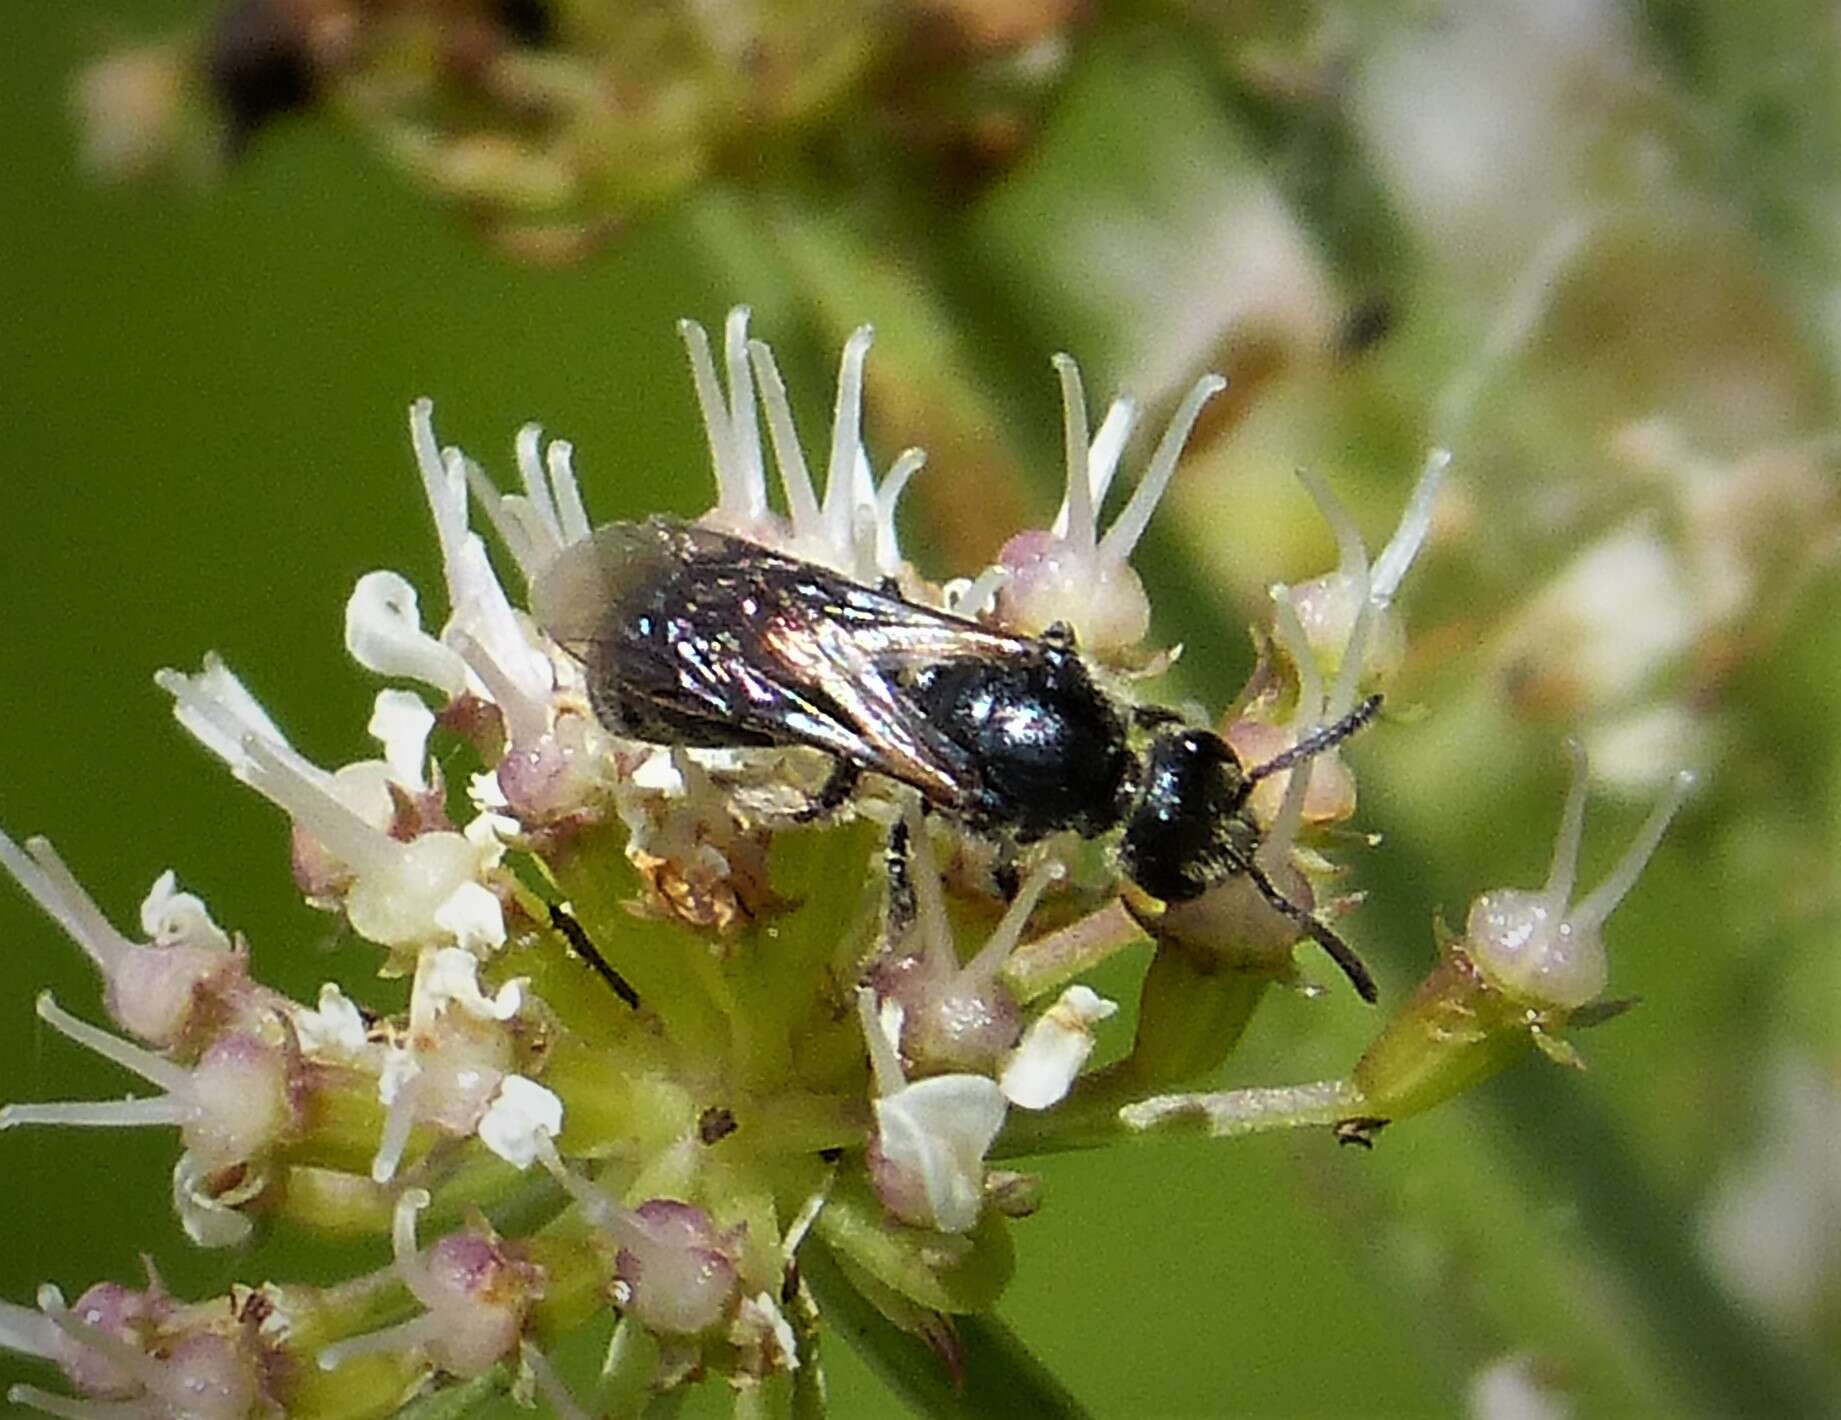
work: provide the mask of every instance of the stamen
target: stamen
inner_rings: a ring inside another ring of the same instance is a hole
[[[678,327],[689,356],[695,393],[704,426],[718,489],[718,507],[742,517],[750,499],[750,488],[740,463],[727,409],[706,332],[698,321],[680,320]]]
[[[1339,571],[1350,578],[1366,602],[1370,588],[1369,565],[1366,549],[1358,528],[1325,479],[1312,469],[1300,468],[1295,472],[1317,505],[1321,515],[1332,531],[1339,549]]]
[[[1549,913],[1556,919],[1565,912],[1575,887],[1578,857],[1581,845],[1588,784],[1588,763],[1582,743],[1575,737],[1568,737],[1564,745],[1571,767],[1569,788],[1556,839],[1549,875],[1540,895]]]
[[[20,1354],[47,1360],[57,1360],[61,1338],[64,1334],[61,1328],[44,1312],[6,1302],[0,1302],[0,1348]]]
[[[874,1076],[877,1096],[891,1096],[905,1087],[906,1079],[895,1043],[883,1029],[876,994],[870,987],[859,987],[857,994],[858,1010]]]
[[[417,1316],[378,1331],[345,1339],[322,1348],[318,1355],[318,1365],[322,1371],[336,1371],[349,1360],[366,1355],[413,1350],[434,1343],[442,1332],[442,1321],[433,1313],[425,1312]]]
[[[426,1189],[412,1188],[404,1191],[396,1201],[392,1217],[392,1239],[393,1257],[398,1271],[412,1292],[419,1295],[420,1285],[425,1282],[425,1265],[419,1253],[416,1231],[417,1214],[431,1205],[432,1197]]]
[[[1323,717],[1327,722],[1342,718],[1353,708],[1361,677],[1365,669],[1365,658],[1370,635],[1380,609],[1372,598],[1365,598],[1361,604],[1339,661],[1337,673],[1324,708]]]
[[[243,752],[249,762],[245,781],[285,812],[336,857],[361,874],[381,867],[394,860],[401,846],[369,824],[301,772],[291,760],[252,734],[243,740]]]
[[[1145,473],[1127,505],[1108,530],[1099,548],[1101,555],[1123,561],[1128,559],[1143,535],[1157,506],[1174,475],[1184,447],[1205,403],[1226,386],[1226,380],[1217,374],[1209,374],[1197,379],[1172,417]]]
[[[592,531],[573,466],[573,442],[558,439],[552,441],[547,450],[546,462],[563,546],[568,546],[588,538]]]
[[[766,510],[764,469],[759,439],[753,380],[750,373],[748,327],[751,312],[749,307],[740,304],[730,311],[725,322],[725,360],[729,382],[729,434],[734,452],[734,466],[740,485],[740,506],[745,516],[758,519]]]
[[[48,990],[38,995],[35,1009],[40,1018],[61,1034],[175,1096],[187,1094],[191,1084],[191,1074],[186,1068],[87,1023],[62,1010]]]
[[[560,547],[563,541],[562,532],[542,462],[542,428],[533,421],[521,427],[514,440],[515,459],[530,507],[553,545]]]
[[[969,583],[953,603],[951,609],[958,615],[969,618],[975,618],[990,608],[999,590],[1014,574],[1012,569],[998,564],[984,570],[978,577]]]
[[[53,1394],[34,1386],[21,1384],[10,1387],[6,1394],[10,1403],[69,1420],[144,1420],[148,1413],[144,1403],[137,1401],[78,1400]]]
[[[516,563],[527,584],[533,580],[558,549],[541,513],[529,498],[516,494],[502,494],[480,466],[469,459],[465,469],[469,490]]]
[[[895,526],[895,512],[899,498],[913,476],[922,469],[926,461],[926,453],[917,447],[902,452],[891,466],[874,496],[876,527],[876,563],[878,571],[886,575],[893,574],[900,564],[900,555]]]
[[[0,830],[0,862],[27,893],[91,959],[105,978],[110,979],[137,945],[115,930],[43,836],[27,839],[24,851]]]
[[[848,547],[858,459],[862,458],[861,436],[863,373],[867,353],[873,340],[873,329],[867,325],[857,328],[847,340],[841,356],[824,505],[824,535],[829,546]]]
[[[476,639],[463,629],[455,628],[449,632],[448,641],[484,685],[504,716],[508,739],[511,745],[520,748],[530,748],[538,742],[549,728],[549,708],[547,699],[541,700],[530,697],[509,677],[492,656]]]
[[[388,1184],[393,1180],[404,1155],[417,1119],[416,1081],[412,1079],[403,1083],[388,1104],[378,1146],[370,1170],[373,1181],[379,1184]]]
[[[155,673],[154,683],[174,697],[174,718],[209,751],[224,761],[238,778],[248,783],[249,761],[244,745],[247,739],[255,736],[289,759],[303,777],[322,783],[331,777],[294,752],[268,714],[215,652],[204,655],[201,672],[190,676],[165,667]]]
[[[467,534],[465,474],[464,465],[446,458],[438,445],[432,424],[432,401],[424,397],[411,404],[409,413],[412,444],[435,526],[444,567],[451,569],[460,547]],[[451,571],[448,584],[452,590]]]
[[[1082,554],[1090,554],[1096,546],[1096,515],[1089,473],[1089,435],[1084,389],[1077,364],[1070,355],[1060,352],[1051,358],[1060,380],[1064,405],[1064,441],[1066,464],[1067,541]]]
[[[1066,869],[1058,860],[1048,859],[1038,865],[1025,880],[985,945],[965,967],[963,975],[974,980],[994,981],[1015,948],[1040,897],[1050,884],[1065,876]]]
[[[817,499],[799,442],[784,384],[770,347],[757,339],[748,345],[758,373],[771,441],[795,536],[802,537],[816,533],[820,520]]]
[[[1299,681],[1298,704],[1300,716],[1319,717],[1325,705],[1321,674],[1289,587],[1282,583],[1271,586],[1274,628],[1283,647],[1295,664]]]
[[[1122,395],[1114,400],[1092,441],[1089,452],[1089,481],[1092,505],[1097,509],[1102,506],[1117,471],[1122,454],[1137,419],[1138,409],[1135,401]],[[1069,519],[1068,503],[1065,494],[1051,529],[1056,537],[1066,539]]]
[[[907,821],[910,850],[910,876],[916,899],[918,924],[922,935],[923,950],[927,957],[937,964],[956,969],[958,964],[941,886],[939,871],[926,825],[915,800],[910,799],[903,813]]]
[[[1675,775],[1667,792],[1654,809],[1628,850],[1608,877],[1566,916],[1565,927],[1576,934],[1594,932],[1612,913],[1635,884],[1675,815],[1696,783],[1696,777],[1691,771],[1680,771]]]
[[[1433,507],[1451,461],[1451,453],[1445,448],[1435,447],[1429,453],[1395,532],[1373,565],[1369,589],[1369,601],[1384,610],[1390,603],[1430,532]]]

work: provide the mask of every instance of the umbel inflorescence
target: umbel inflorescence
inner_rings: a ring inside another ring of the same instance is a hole
[[[388,679],[369,723],[378,756],[330,770],[305,758],[226,664],[157,674],[186,730],[289,818],[293,873],[305,897],[377,947],[380,972],[411,981],[406,1011],[374,1018],[330,982],[307,1004],[257,982],[249,948],[164,872],[129,935],[108,921],[45,839],[0,840],[0,862],[98,967],[111,1030],[39,998],[42,1021],[148,1082],[133,1100],[9,1104],[0,1125],[149,1125],[179,1132],[172,1201],[193,1243],[232,1246],[274,1222],[389,1240],[390,1263],[330,1288],[269,1281],[198,1303],[117,1281],[0,1309],[0,1344],[56,1364],[74,1396],[17,1386],[14,1401],[71,1416],[386,1415],[439,1386],[490,1376],[566,1415],[634,1413],[654,1394],[721,1377],[755,1415],[820,1412],[819,1307],[799,1260],[811,1248],[874,1311],[961,1368],[954,1318],[989,1310],[1012,1272],[1011,1226],[1035,1208],[1040,1186],[1010,1159],[1176,1129],[1226,1135],[1315,1124],[1358,1142],[1496,1072],[1532,1045],[1573,1060],[1563,1028],[1604,1011],[1603,922],[1635,879],[1687,787],[1678,782],[1604,885],[1573,900],[1585,783],[1580,762],[1545,886],[1483,893],[1427,978],[1343,1080],[1219,1093],[1182,1093],[1227,1057],[1268,989],[1297,980],[1293,948],[1314,937],[1365,992],[1370,981],[1332,924],[1352,906],[1322,845],[1357,806],[1340,741],[1368,718],[1406,650],[1395,598],[1427,532],[1445,456],[1430,458],[1394,538],[1373,560],[1323,481],[1305,477],[1342,550],[1336,570],[1273,592],[1253,680],[1216,727],[1190,725],[1141,694],[1169,659],[1145,648],[1151,609],[1130,559],[1216,378],[1183,399],[1122,512],[1099,525],[1137,411],[1119,399],[1091,438],[1078,370],[1062,356],[1068,491],[1050,526],[1011,537],[993,568],[935,585],[902,555],[893,512],[922,455],[905,452],[878,478],[859,436],[866,328],[845,344],[821,494],[810,475],[773,355],[730,315],[720,367],[701,327],[683,324],[719,491],[699,521],[591,529],[565,443],[520,432],[514,494],[436,438],[427,401],[411,408],[410,434],[444,562],[446,619],[427,630],[416,588],[392,571],[362,576],[347,606],[345,644],[359,665]],[[1038,704],[986,673],[1009,657],[1092,709],[1117,768],[1114,801],[1060,816],[991,787]],[[635,586],[679,589],[654,609],[684,623],[658,642],[686,663],[670,684],[606,653],[600,618]],[[1087,1068],[1117,1006],[1079,979],[1112,955],[1149,940],[1135,1036]],[[567,1388],[545,1357],[556,1341],[611,1309],[618,1325],[594,1389]],[[469,510],[497,535],[537,615],[512,601]],[[443,781],[458,751],[478,761],[465,783]],[[784,502],[770,503],[763,420]]]

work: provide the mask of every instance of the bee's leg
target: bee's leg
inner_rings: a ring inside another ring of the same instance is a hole
[[[861,779],[862,767],[853,760],[840,758],[835,761],[825,782],[807,804],[793,816],[795,822],[804,823],[816,821],[830,816],[847,801]]]
[[[885,866],[887,881],[886,936],[892,942],[912,925],[917,915],[917,906],[912,877],[912,846],[908,821],[905,815],[895,821],[891,829],[885,851]]]
[[[1022,874],[1018,864],[1015,844],[1006,839],[1000,844],[997,856],[992,868],[993,882],[1006,906],[1013,902],[1021,890]]]
[[[552,926],[563,935],[573,950],[593,969],[597,972],[619,998],[632,1008],[638,1009],[640,1003],[636,990],[602,955],[578,920],[561,904],[551,903],[548,910]]]

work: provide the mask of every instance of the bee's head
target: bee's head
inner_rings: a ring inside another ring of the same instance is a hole
[[[1250,784],[1234,752],[1217,734],[1192,727],[1173,727],[1157,733],[1144,754],[1138,788],[1128,815],[1121,847],[1122,864],[1128,876],[1145,891],[1170,903],[1196,897],[1226,874],[1244,870],[1257,843],[1258,828],[1242,813]]]

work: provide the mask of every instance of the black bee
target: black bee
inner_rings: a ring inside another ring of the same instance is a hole
[[[708,747],[805,746],[829,752],[838,764],[813,809],[821,813],[843,802],[860,773],[875,772],[909,785],[975,832],[1022,845],[1063,830],[1091,839],[1118,830],[1121,869],[1143,890],[1169,903],[1188,900],[1235,875],[1246,874],[1269,903],[1327,950],[1365,999],[1375,1000],[1374,982],[1356,955],[1332,930],[1283,895],[1254,858],[1261,832],[1245,806],[1254,784],[1342,741],[1375,715],[1379,696],[1265,764],[1246,768],[1218,735],[1186,725],[1169,711],[1122,706],[1098,687],[1065,627],[1032,639],[997,631],[747,541],[667,518],[605,526],[558,557],[533,588],[534,610],[549,635],[583,663],[594,713],[613,734],[658,743]]]

